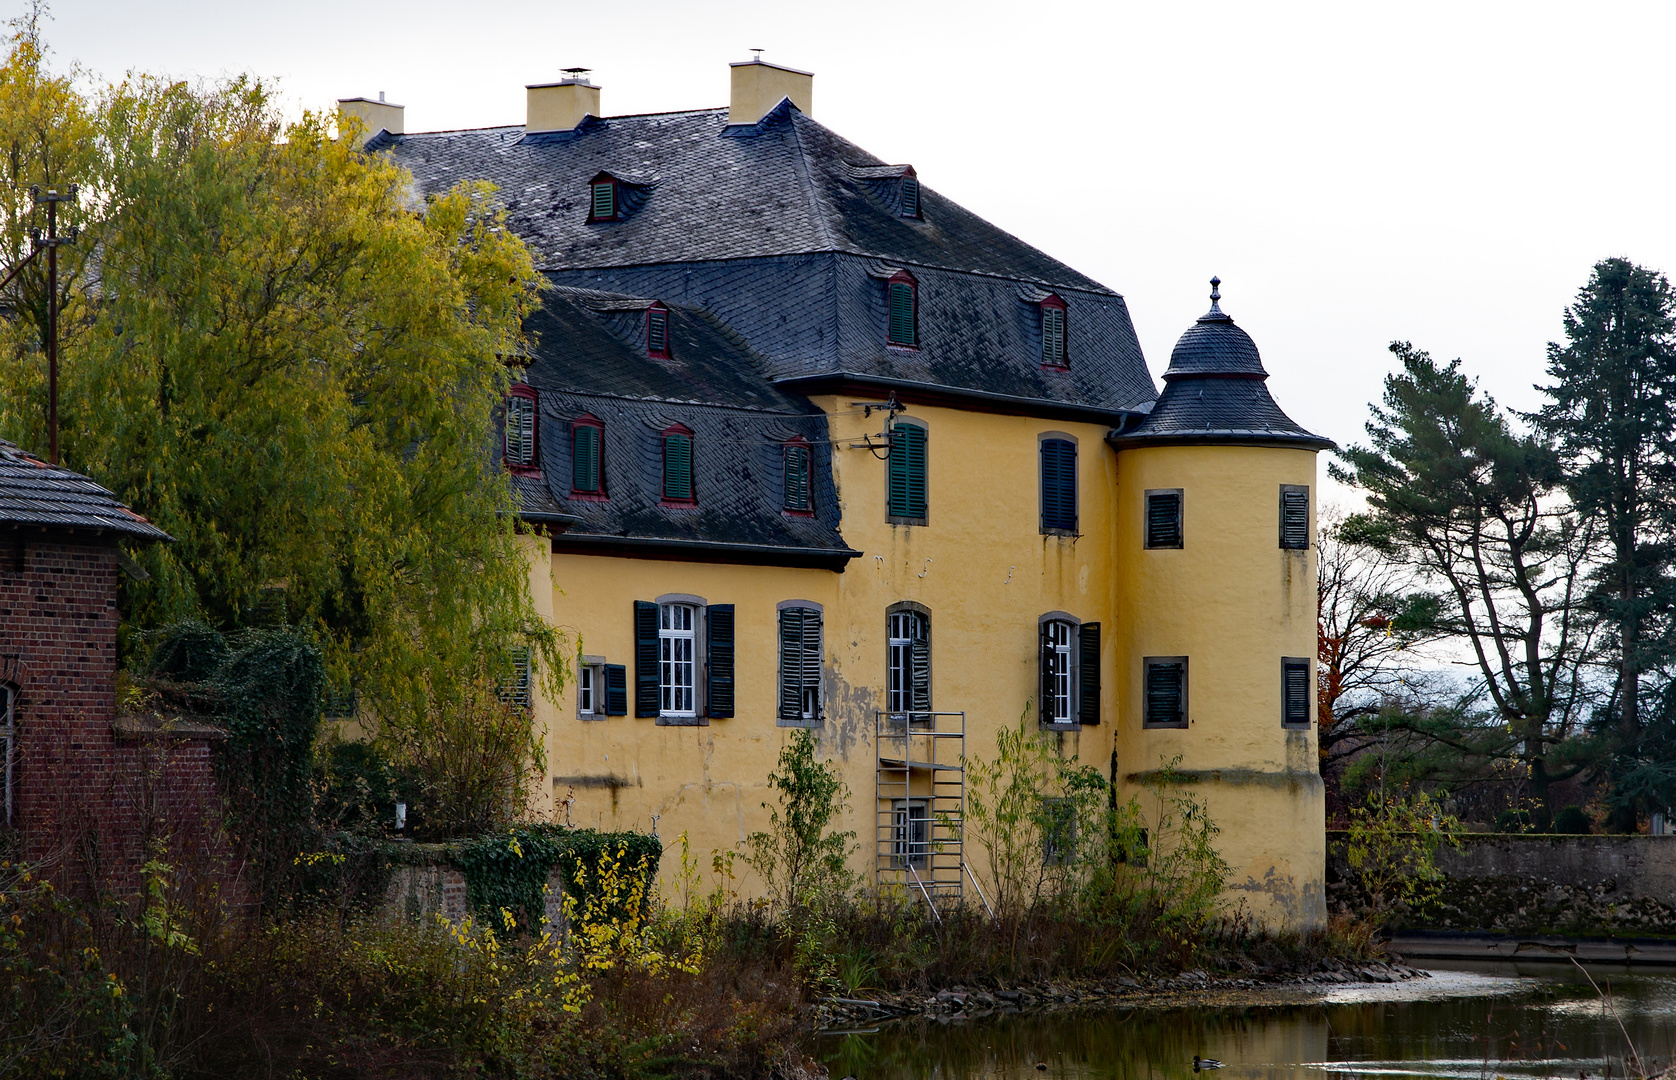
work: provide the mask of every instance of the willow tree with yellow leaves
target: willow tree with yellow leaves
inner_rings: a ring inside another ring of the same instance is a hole
[[[0,277],[25,263],[31,251],[31,185],[81,188],[60,224],[82,230],[60,263],[62,462],[92,476],[177,539],[132,553],[143,573],[125,581],[125,618],[131,630],[198,618],[226,631],[279,617],[318,636],[337,686],[355,685],[364,721],[399,759],[449,762],[452,741],[500,739],[500,748],[470,747],[516,802],[540,744],[525,715],[512,709],[485,735],[483,695],[527,649],[550,687],[559,676],[560,640],[534,609],[509,483],[491,466],[497,409],[510,379],[503,357],[523,351],[521,313],[535,302],[541,279],[488,185],[464,183],[435,198],[419,199],[405,173],[318,114],[284,120],[270,86],[245,77],[199,87],[138,75],[91,93],[81,72],[52,73],[33,20],[19,22],[0,76]],[[6,292],[13,314],[0,330],[0,435],[40,452],[45,447],[44,260],[32,261]]]

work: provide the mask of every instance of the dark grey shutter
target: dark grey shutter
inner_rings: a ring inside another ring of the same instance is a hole
[[[1098,724],[1100,717],[1101,673],[1101,625],[1097,623],[1082,623],[1078,630],[1078,650],[1079,668],[1078,691],[1078,723],[1085,725]]]
[[[1040,722],[1051,723],[1057,719],[1054,711],[1055,691],[1053,675],[1053,648],[1051,638],[1052,623],[1045,621],[1039,624],[1039,698],[1038,715]]]
[[[1178,662],[1148,663],[1145,684],[1145,723],[1150,726],[1178,726],[1182,719],[1182,705],[1183,665]]]
[[[1289,486],[1281,488],[1280,547],[1288,549],[1307,549],[1309,536],[1308,521],[1308,488]]]
[[[815,698],[814,718],[820,718],[823,712],[821,697],[821,681],[823,658],[823,616],[821,611],[816,609],[803,609],[802,632],[800,652],[800,691],[813,691]]]
[[[1066,358],[1065,339],[1065,310],[1056,307],[1044,306],[1041,310],[1043,348],[1042,363],[1052,366],[1064,366]]]
[[[603,712],[607,715],[618,716],[627,715],[626,669],[624,665],[616,664],[607,664],[603,666],[604,676],[604,705]]]
[[[671,434],[664,437],[664,497],[673,500],[686,501],[693,499],[692,470],[692,439],[685,434]]]
[[[1041,443],[1041,519],[1043,528],[1075,531],[1077,524],[1077,445],[1067,440],[1049,439]]]
[[[705,607],[707,684],[706,689],[706,715],[712,718],[728,718],[734,716],[735,706],[735,607],[731,604],[718,604]]]
[[[592,217],[596,220],[608,220],[615,217],[615,195],[614,184],[607,182],[592,185]]]
[[[905,282],[892,282],[889,286],[889,314],[888,343],[910,346],[917,344],[915,311],[916,293],[915,285]]]
[[[795,720],[801,717],[801,658],[804,610],[798,607],[779,610],[779,666],[780,680],[778,700],[778,715],[781,720]]]
[[[1158,492],[1147,495],[1146,546],[1154,548],[1173,548],[1182,546],[1181,513],[1182,495],[1178,492]]]
[[[668,352],[667,343],[667,312],[654,309],[648,312],[648,350],[653,353],[664,353]]]
[[[1285,659],[1283,663],[1283,724],[1304,726],[1309,724],[1309,661],[1302,659]]]
[[[929,711],[931,706],[930,664],[929,645],[922,616],[918,623],[919,635],[910,645],[911,678],[911,710],[917,712]]]
[[[573,491],[585,493],[594,493],[600,491],[600,432],[598,428],[586,424],[573,426]]]
[[[634,604],[635,670],[635,717],[656,717],[660,714],[659,691],[659,665],[658,604],[636,600]]]

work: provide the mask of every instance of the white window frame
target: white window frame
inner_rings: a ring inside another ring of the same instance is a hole
[[[931,844],[931,830],[930,799],[922,797],[892,799],[892,866],[897,869],[912,868],[917,871],[927,871],[930,866]]]
[[[659,603],[659,696],[660,716],[687,719],[698,717],[698,630],[701,620],[699,607],[689,602]]]
[[[605,698],[606,690],[604,672],[605,657],[601,656],[584,655],[579,658],[576,701],[578,718],[584,720],[599,720],[607,718]]]
[[[906,714],[914,711],[912,696],[913,667],[912,660],[913,642],[927,638],[924,613],[909,609],[889,612],[888,619],[886,712],[892,714]],[[912,635],[912,630],[917,630],[917,636]]]
[[[1077,637],[1075,624],[1066,619],[1048,619],[1045,623],[1049,637],[1051,671],[1050,675],[1054,682],[1054,693],[1051,705],[1051,711],[1045,709],[1044,722],[1056,726],[1069,726],[1078,723],[1076,665]]]

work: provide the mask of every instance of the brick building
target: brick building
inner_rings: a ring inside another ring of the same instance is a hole
[[[153,718],[117,717],[116,684],[119,572],[130,563],[120,544],[161,542],[170,538],[89,478],[38,459],[0,439],[0,746],[5,830],[26,859],[46,862],[60,881],[133,889],[148,836],[199,830],[209,823],[216,792],[208,747],[220,733],[196,723],[166,724]]]

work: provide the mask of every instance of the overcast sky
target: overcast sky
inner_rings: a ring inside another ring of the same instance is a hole
[[[292,0],[258,5],[217,0],[55,0],[45,34],[60,66],[75,60],[108,80],[132,68],[192,79],[248,72],[274,78],[298,111],[380,91],[405,106],[409,132],[523,122],[525,83],[554,80],[563,66],[591,66],[607,115],[717,106],[728,100],[728,64],[761,47],[767,60],[815,71],[813,116],[886,161],[913,163],[921,181],[1125,295],[1153,374],[1162,372],[1175,339],[1207,307],[1208,277],[1222,277],[1225,309],[1258,341],[1278,401],[1298,421],[1341,442],[1354,441],[1392,360],[1385,346],[1397,338],[1464,363],[1505,404],[1534,407],[1547,342],[1561,336],[1560,315],[1599,258],[1618,254],[1666,271],[1676,270],[1670,94],[1676,3],[1640,3],[1052,3],[570,2],[515,0]]]

